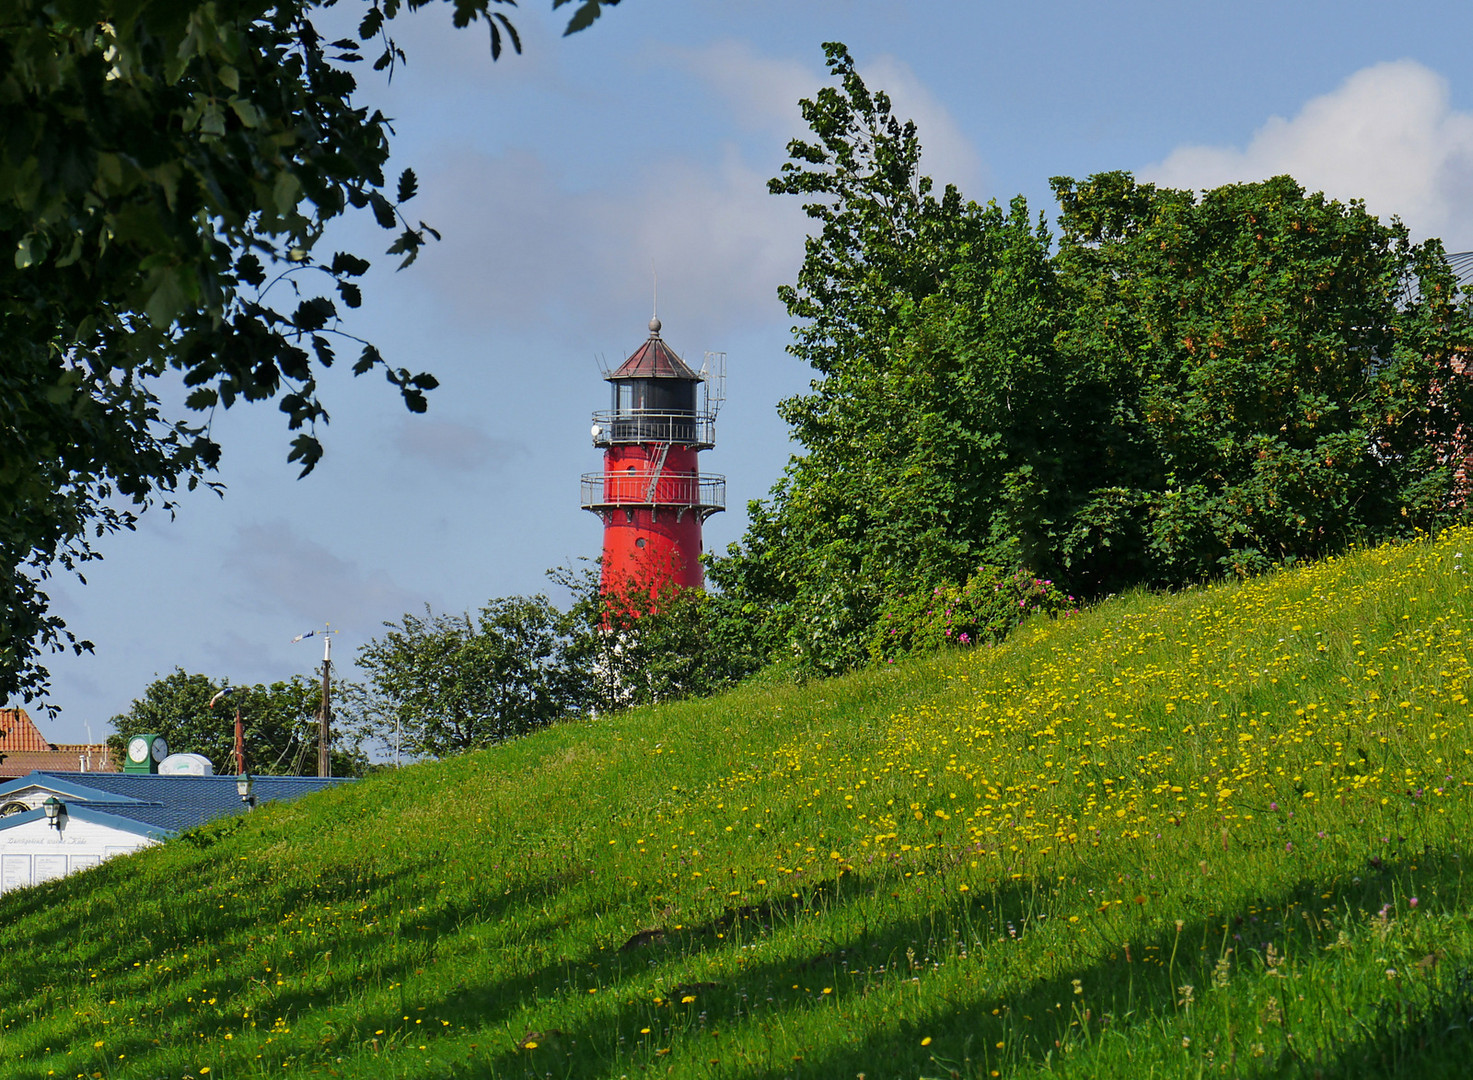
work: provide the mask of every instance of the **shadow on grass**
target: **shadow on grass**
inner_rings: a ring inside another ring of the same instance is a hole
[[[1380,1001],[1370,1022],[1362,1025],[1362,1036],[1311,1054],[1307,1072],[1318,1080],[1363,1080],[1366,1076],[1431,1080],[1463,1080],[1473,1073],[1473,969],[1461,966],[1444,992],[1425,1002]]]
[[[1190,981],[1205,995],[1221,950],[1232,947],[1236,966],[1261,973],[1279,958],[1325,948],[1324,930],[1313,917],[1257,922],[1254,911],[1374,910],[1393,897],[1407,860],[1377,862],[1359,883],[1331,887],[1307,880],[1270,898],[1236,898],[1233,911],[1147,928],[1144,913],[1087,919],[1103,931],[1090,946],[1065,936],[1048,917],[1049,893],[1027,882],[1005,882],[926,912],[886,921],[883,893],[915,887],[901,865],[809,884],[797,895],[731,908],[696,926],[650,928],[620,948],[583,945],[580,955],[555,955],[550,939],[562,926],[589,926],[616,901],[572,858],[565,865],[509,889],[492,889],[432,909],[395,928],[394,951],[383,957],[384,936],[365,936],[349,924],[313,946],[334,951],[334,969],[268,992],[271,1016],[306,1017],[328,1005],[340,1021],[311,1040],[282,1040],[299,1063],[365,1055],[365,1032],[413,1033],[421,1015],[450,1022],[462,1051],[475,1039],[469,1062],[417,1064],[394,1052],[383,1060],[405,1077],[536,1075],[602,1076],[617,1061],[622,1069],[674,1065],[740,1080],[842,1076],[984,1076],[1047,1065],[1085,1075],[1092,1040],[1136,1041],[1163,1053],[1162,1025],[1177,1021],[1177,986]],[[1413,1001],[1388,991],[1378,1012],[1324,1025],[1320,1046],[1283,1044],[1239,1068],[1254,1076],[1355,1076],[1361,1062],[1385,1062],[1386,1075],[1431,1075],[1473,1059],[1467,1039],[1467,979]],[[474,954],[451,966],[461,978],[433,995],[361,1011],[366,975],[384,987],[404,983],[436,959],[436,950],[473,949],[461,933],[492,931],[509,925],[504,947],[527,946],[525,965],[492,979],[476,979]],[[531,1004],[577,999],[586,987],[604,991],[582,1021],[546,1035],[535,1052],[509,1045],[507,1026]],[[156,1004],[154,1033],[188,1022],[219,1033],[240,1029],[239,1019],[201,1016],[198,1006],[178,1002],[182,974],[138,992]],[[304,902],[401,893],[401,878],[426,871],[420,863],[388,874],[337,874],[316,890],[294,884]],[[764,940],[781,953],[785,940],[802,940],[802,951],[748,964],[720,983],[689,983],[688,971],[705,957]],[[923,994],[920,983],[951,977],[989,951],[1028,947],[1030,962],[1003,961],[1008,983],[987,987],[950,981],[951,991]],[[826,1024],[798,1060],[775,1061],[757,1033],[767,1024],[794,1030]],[[265,928],[206,913],[189,922],[189,934],[215,930],[215,947],[229,950]],[[1417,858],[1421,888],[1441,885],[1450,897],[1463,876],[1460,859],[1425,853]],[[210,979],[211,992],[238,997],[253,981],[238,969]],[[823,920],[824,941],[783,937],[807,919]],[[1042,933],[1061,957],[1095,957],[1080,969],[1030,941]],[[152,1048],[138,1041],[122,1048],[142,1067]],[[1469,958],[1441,959],[1442,984]],[[958,943],[981,946],[971,961],[949,951]],[[655,987],[667,1003],[657,1007],[638,984]],[[891,1003],[882,1010],[866,999],[877,994]],[[813,1016],[817,1009],[836,1010],[833,1019]],[[642,1027],[656,1037],[638,1044]]]
[[[1096,1075],[1102,1046],[1123,1071],[1148,1060],[1167,1076],[1213,1064],[1204,1038],[1191,1049],[1174,1041],[1173,1029],[1192,1030],[1179,987],[1193,984],[1201,1010],[1218,960],[1230,948],[1240,995],[1246,967],[1261,987],[1279,985],[1269,976],[1279,965],[1326,949],[1329,923],[1318,916],[1326,909],[1372,912],[1393,898],[1403,863],[1392,861],[1366,871],[1365,880],[1333,887],[1308,879],[1271,897],[1236,897],[1231,911],[1132,932],[1131,944],[1101,936],[1094,961],[1077,968],[1036,945],[1031,971],[1005,985],[986,987],[953,979],[948,994],[917,995],[907,1007],[904,985],[939,977],[913,951],[953,943],[936,939],[938,923],[986,925],[989,933],[1011,923],[1018,937],[988,938],[987,949],[1014,947],[1041,931],[1037,894],[1020,883],[978,893],[946,914],[930,913],[885,925],[854,925],[848,937],[806,954],[748,966],[724,983],[664,987],[695,999],[688,1009],[629,1000],[617,984],[624,967],[616,953],[589,974],[611,982],[608,1004],[571,1029],[551,1032],[535,1053],[519,1048],[474,1054],[465,1076],[601,1075],[610,1069],[679,1066],[689,1072],[745,1080],[811,1077],[989,1076],[1039,1068],[1079,1075]],[[1235,1059],[1234,1075],[1347,1077],[1365,1075],[1364,1062],[1379,1075],[1465,1075],[1473,1046],[1468,1029],[1470,979],[1457,968],[1469,958],[1444,957],[1442,978],[1421,981],[1419,1002],[1394,986],[1381,994],[1373,1016],[1310,1017],[1289,1001],[1259,1059],[1219,1043],[1217,1064]],[[822,903],[826,885],[797,899],[742,909],[679,936],[652,937],[632,950],[660,969],[674,969],[723,944],[710,939],[737,918],[764,922],[768,930]],[[836,1017],[798,1056],[775,1061],[756,1033],[769,1026],[794,1031],[818,1022],[817,1009],[833,1009]],[[1417,858],[1422,889],[1441,884],[1451,896],[1463,873],[1459,858],[1425,853]],[[663,1046],[629,1047],[652,1017],[665,1017]],[[864,1019],[852,1018],[864,998],[876,993],[889,998]],[[1148,928],[1125,917],[1105,915],[1123,934]],[[408,1076],[445,1076],[444,1064],[421,1072],[404,1063]],[[1061,938],[1053,944],[1061,956],[1080,954],[1077,945]],[[1280,913],[1278,922],[1255,921],[1255,911]],[[870,880],[864,896],[894,883]],[[844,904],[859,900],[862,893],[850,887]],[[515,987],[478,987],[491,996]],[[974,962],[951,955],[947,966]]]

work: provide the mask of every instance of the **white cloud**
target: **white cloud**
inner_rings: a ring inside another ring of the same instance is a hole
[[[766,194],[766,175],[751,168],[729,147],[714,162],[669,155],[650,161],[636,173],[592,191],[570,191],[537,155],[525,152],[499,156],[465,152],[443,165],[428,184],[426,218],[444,224],[444,239],[422,261],[427,276],[433,277],[437,293],[465,319],[528,329],[556,321],[581,332],[627,326],[631,310],[643,313],[649,307],[651,258],[660,274],[662,299],[678,304],[684,320],[720,327],[777,315],[776,286],[792,279],[801,260],[805,221],[798,203]]]
[[[1405,60],[1378,64],[1356,72],[1334,91],[1309,101],[1294,117],[1268,119],[1244,148],[1199,146],[1180,147],[1161,162],[1140,170],[1141,177],[1179,188],[1205,188],[1288,173],[1309,190],[1322,190],[1338,199],[1363,198],[1370,211],[1384,218],[1400,216],[1418,237],[1441,236],[1453,251],[1473,243],[1473,115],[1452,109],[1447,79],[1415,61]]]
[[[794,60],[760,56],[744,41],[727,39],[700,49],[671,48],[668,53],[691,73],[726,100],[738,124],[747,129],[765,129],[775,131],[783,140],[780,150],[787,140],[805,132],[798,100],[813,97],[824,80],[820,72]]]
[[[661,309],[679,313],[682,325],[718,336],[731,327],[782,320],[775,289],[796,277],[809,224],[799,199],[769,195],[766,184],[785,156],[786,140],[804,131],[796,101],[814,95],[825,79],[796,61],[760,56],[744,43],[725,41],[700,50],[663,50],[708,85],[746,129],[770,133],[748,157],[730,141],[693,147],[663,145],[652,132],[650,150],[636,165],[607,169],[595,188],[578,188],[542,154],[527,149],[496,154],[461,148],[421,173],[425,218],[441,227],[445,239],[423,255],[421,275],[432,278],[436,295],[466,322],[527,329],[559,324],[576,337],[630,325],[630,313],[649,307],[651,261],[660,276]],[[916,118],[925,154],[923,167],[940,182],[956,182],[968,195],[977,196],[983,167],[975,151],[949,114],[903,62],[883,56],[863,69],[868,85],[890,91],[898,116]]]

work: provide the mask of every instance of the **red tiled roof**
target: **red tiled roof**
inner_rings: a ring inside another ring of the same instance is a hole
[[[700,376],[693,371],[660,337],[658,320],[652,320],[650,337],[620,367],[606,378],[612,379],[639,378],[664,378],[691,381],[700,381]]]
[[[34,770],[79,770],[84,764],[88,772],[117,772],[118,768],[111,751],[105,744],[52,744],[44,738],[24,709],[0,709],[0,779],[22,776]]]
[[[0,779],[9,779],[23,776],[33,771],[78,771],[81,764],[87,764],[89,772],[118,772],[105,744],[80,748],[74,747],[64,750],[5,752],[4,760],[0,760]],[[92,750],[89,761],[78,760],[87,758],[86,749]]]
[[[112,749],[105,744],[56,744],[54,752],[59,755],[66,755],[74,763],[81,757],[86,759],[86,767],[84,771],[93,772],[119,772],[119,764]]]
[[[49,751],[53,749],[52,744],[42,736],[24,709],[0,709],[0,753],[39,751]]]

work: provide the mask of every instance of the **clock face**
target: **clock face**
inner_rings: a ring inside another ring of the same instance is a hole
[[[141,737],[136,737],[129,741],[128,750],[128,757],[135,762],[142,762],[148,757],[149,751],[149,745],[147,740]]]
[[[159,736],[154,738],[152,744],[152,755],[155,762],[161,762],[167,755],[167,745],[163,737]]]

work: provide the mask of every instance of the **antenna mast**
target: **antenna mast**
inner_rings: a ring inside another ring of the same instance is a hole
[[[706,351],[700,373],[703,381],[703,389],[706,401],[705,410],[714,421],[724,403],[726,395],[726,353],[722,351]]]

